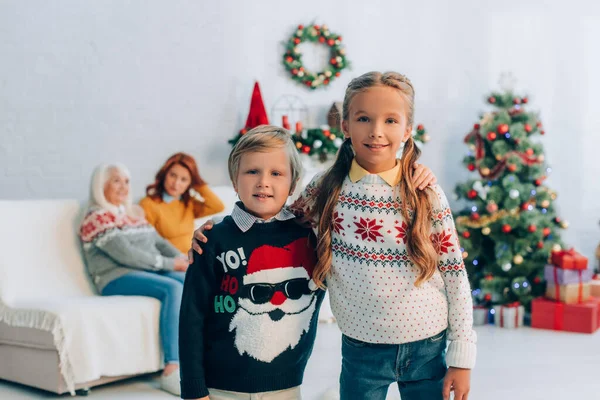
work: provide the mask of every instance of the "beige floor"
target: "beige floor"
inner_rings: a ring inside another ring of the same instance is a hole
[[[479,329],[478,364],[473,373],[470,400],[600,400],[600,331],[593,335],[584,335],[528,329],[508,330],[487,326]],[[313,355],[308,366],[302,391],[305,400],[321,400],[327,392],[327,398],[336,398],[338,376],[340,369],[340,333],[336,326],[331,324],[320,324]],[[167,400],[176,398],[158,390],[156,377],[145,377],[93,389],[88,398],[92,400]],[[0,381],[0,400],[58,398],[48,393],[33,390],[6,382]],[[388,400],[400,398],[396,389],[392,386],[388,393]]]

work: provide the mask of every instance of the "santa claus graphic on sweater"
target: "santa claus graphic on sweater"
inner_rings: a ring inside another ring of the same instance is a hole
[[[299,342],[303,334],[308,331],[316,306],[315,284],[312,278],[315,261],[315,256],[307,238],[301,238],[283,247],[264,245],[255,249],[250,256],[238,300],[238,306],[229,326],[230,331],[235,330],[235,346],[241,356],[245,353],[259,361],[270,362],[289,348],[293,349]]]

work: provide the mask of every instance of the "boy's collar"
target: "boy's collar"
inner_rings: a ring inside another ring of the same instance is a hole
[[[393,168],[376,174],[380,177],[389,185],[393,187],[397,185],[400,181],[401,177],[401,164],[397,158],[396,164]],[[352,183],[356,183],[366,176],[372,174],[359,165],[354,157],[349,173],[349,177]]]
[[[233,210],[231,216],[235,223],[242,232],[246,232],[256,223],[266,223],[270,222],[274,220],[283,221],[289,220],[295,218],[295,215],[288,209],[284,206],[275,216],[268,220],[264,220],[253,215],[246,211],[244,206],[242,202],[238,201],[235,205]]]

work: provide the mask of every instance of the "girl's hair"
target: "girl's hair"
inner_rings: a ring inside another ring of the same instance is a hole
[[[190,174],[191,178],[190,188],[197,188],[205,184],[205,181],[199,175],[197,164],[193,157],[183,152],[179,152],[171,156],[160,169],[155,176],[155,182],[152,184],[147,186],[146,191],[147,196],[155,200],[156,201],[161,200],[165,191],[164,185],[167,174],[172,167],[177,164],[187,169]],[[183,203],[187,205],[191,197],[187,189],[182,196]]]
[[[237,142],[229,155],[228,164],[229,175],[232,183],[235,186],[237,180],[241,158],[245,153],[266,152],[274,149],[281,148],[285,149],[290,162],[292,177],[292,184],[290,190],[290,194],[293,192],[302,174],[302,164],[297,149],[292,140],[290,132],[280,127],[268,125],[261,125],[252,129],[242,136]]]
[[[130,179],[130,172],[122,163],[112,163],[110,164],[101,164],[95,169],[92,177],[90,191],[90,206],[95,206],[109,211],[115,214],[119,214],[119,207],[109,202],[105,197],[104,190],[106,184],[110,178],[113,171],[116,171]],[[126,214],[132,217],[138,218],[144,216],[143,211],[139,206],[133,205],[132,201],[131,190],[130,190],[124,204]]]
[[[399,184],[399,193],[395,193],[400,207],[399,211],[408,224],[407,241],[407,252],[412,263],[418,267],[419,272],[414,286],[419,286],[433,275],[437,267],[437,253],[430,239],[430,235],[432,206],[427,193],[423,191],[416,192],[413,182],[413,165],[420,155],[420,151],[416,146],[411,135],[404,145],[401,161],[402,178]],[[349,172],[354,155],[351,140],[346,139],[340,149],[335,162],[324,175],[320,184],[314,207],[308,211],[307,220],[318,221],[318,242],[317,247],[318,261],[314,271],[315,282],[321,287],[331,267],[332,259],[331,243],[332,239],[332,218],[343,182]],[[375,86],[384,86],[397,89],[407,103],[407,127],[413,126],[414,108],[414,89],[410,81],[405,76],[395,72],[369,72],[351,81],[347,87],[343,104],[342,120],[348,121],[351,102],[358,93]]]

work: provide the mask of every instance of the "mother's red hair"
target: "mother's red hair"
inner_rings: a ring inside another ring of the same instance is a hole
[[[191,176],[191,181],[190,188],[197,188],[205,184],[205,181],[200,177],[196,162],[193,157],[185,153],[180,152],[171,156],[160,169],[155,176],[155,182],[147,187],[146,192],[147,196],[155,200],[162,199],[163,193],[165,192],[164,185],[166,175],[173,165],[177,164],[187,169]],[[182,196],[182,201],[187,205],[190,198],[188,190],[186,190]]]

